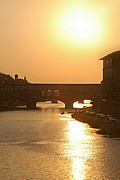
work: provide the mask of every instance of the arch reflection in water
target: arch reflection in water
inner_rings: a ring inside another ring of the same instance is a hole
[[[83,180],[85,179],[85,175],[87,172],[88,167],[87,166],[87,161],[90,157],[92,153],[91,140],[92,142],[92,136],[88,135],[88,134],[87,130],[89,129],[86,124],[81,123],[73,120],[74,121],[69,121],[68,126],[68,143],[67,154],[71,160],[71,171],[73,178],[73,179],[78,180]]]

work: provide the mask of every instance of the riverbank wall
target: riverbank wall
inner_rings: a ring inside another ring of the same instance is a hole
[[[76,119],[78,121],[89,124],[92,128],[96,128],[96,132],[99,134],[104,135],[108,137],[116,138],[120,138],[120,122],[118,120],[114,121],[110,121],[109,119],[105,117],[104,118],[94,115],[96,114],[90,113],[86,113],[86,111],[79,111],[81,112],[76,112],[72,114],[72,118]]]
[[[100,111],[101,112],[105,114],[110,114],[116,117],[120,117],[120,103],[118,102],[112,102],[106,101],[102,101],[100,102],[99,103],[98,108]]]

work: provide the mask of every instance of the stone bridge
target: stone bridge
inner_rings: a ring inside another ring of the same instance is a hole
[[[0,88],[0,100],[4,100],[7,99],[20,101],[25,103],[28,108],[32,109],[36,107],[36,103],[38,102],[51,101],[57,103],[58,100],[64,102],[66,108],[72,108],[75,101],[79,101],[81,102],[85,99],[89,99],[93,101],[93,102],[97,100],[100,96],[101,90],[101,84],[36,84],[29,83],[25,84],[13,84],[1,85]]]

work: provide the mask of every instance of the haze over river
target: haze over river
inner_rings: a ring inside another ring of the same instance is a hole
[[[92,129],[86,124],[77,121],[71,118],[71,114],[67,113],[63,115],[60,114],[61,110],[62,104],[50,104],[46,105],[40,102],[42,109],[32,110],[26,110],[12,111],[0,112],[0,180],[120,180],[120,141],[107,138],[101,136],[96,134],[94,129]]]

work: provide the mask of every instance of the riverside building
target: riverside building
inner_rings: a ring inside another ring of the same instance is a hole
[[[114,114],[120,114],[119,110],[120,108],[120,51],[116,51],[103,57],[99,60],[103,60],[103,79],[101,83],[102,83],[102,101],[105,103],[102,103],[102,107],[103,111],[112,112]],[[110,111],[108,110],[109,108],[110,110]]]

